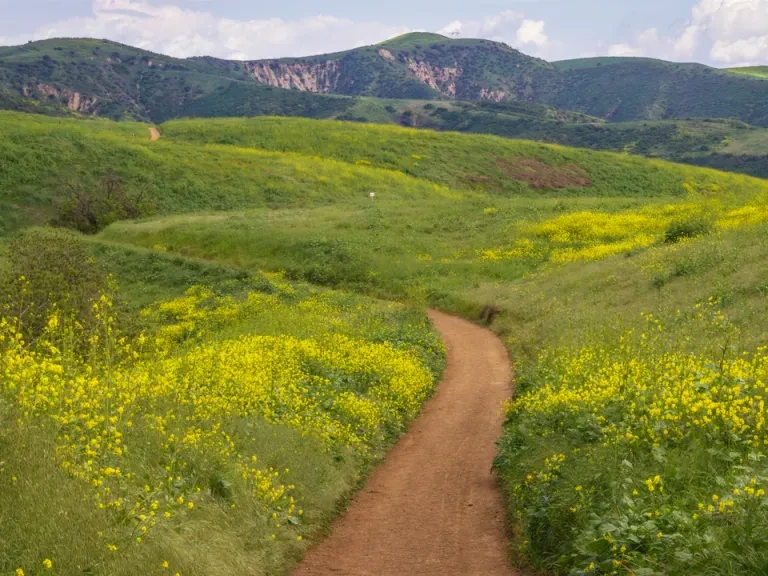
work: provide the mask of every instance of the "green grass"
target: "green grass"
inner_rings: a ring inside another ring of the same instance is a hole
[[[144,125],[45,119],[7,114],[0,149],[26,161],[27,170],[3,172],[13,206],[50,207],[48,181],[81,154],[84,162],[73,173],[94,182],[111,161],[128,186],[147,185],[159,211],[153,218],[115,223],[89,240],[94,254],[118,277],[134,307],[179,294],[199,278],[230,290],[264,283],[264,271],[284,271],[289,278],[344,290],[352,306],[364,305],[351,292],[441,308],[489,324],[503,338],[516,364],[520,398],[576,375],[586,380],[632,360],[619,338],[634,329],[633,347],[649,324],[640,314],[653,313],[666,327],[651,347],[637,347],[636,361],[655,368],[666,353],[695,354],[697,359],[754,351],[767,337],[765,202],[768,186],[764,180],[661,161],[494,137],[303,119],[187,120],[163,123],[161,141],[148,143]],[[610,443],[588,409],[543,419],[535,410],[510,413],[497,465],[507,491],[519,562],[563,574],[611,574],[616,565],[607,534],[629,550],[621,559],[635,574],[762,574],[767,563],[761,530],[768,520],[765,507],[733,517],[715,515],[692,525],[697,499],[725,498],[748,472],[763,482],[768,476],[757,450],[741,440],[691,435],[678,442],[663,442],[663,453],[649,444]],[[301,475],[318,507],[318,526],[328,519],[333,504],[358,478],[325,462],[310,461]],[[584,373],[561,370],[562,364],[587,347],[599,347],[610,361]],[[534,493],[518,487],[530,475],[546,474],[546,458],[567,454],[554,480]],[[302,332],[315,329],[296,318],[269,318],[241,330]],[[721,123],[689,123],[679,126],[696,137],[719,139]],[[205,547],[177,556],[188,566],[203,565],[222,551]],[[260,566],[281,567],[296,549],[288,547],[256,561]],[[664,480],[664,502],[654,500],[642,482],[659,474]],[[696,318],[697,304],[729,318],[715,327]],[[322,481],[309,473],[312,466],[331,476],[336,493],[320,494]],[[627,405],[619,402],[603,415],[608,422],[624,422]],[[623,499],[625,486],[645,489],[629,510]],[[724,325],[738,327],[738,337],[723,346]],[[650,124],[645,146],[655,150],[653,131],[667,124]],[[201,527],[191,542],[205,542],[212,532]],[[653,529],[638,517],[660,512]],[[750,128],[726,124],[724,128],[752,135]],[[295,445],[280,436],[273,448]],[[190,540],[161,544],[173,550]],[[73,544],[62,537],[57,543],[61,550]],[[699,237],[680,240],[680,231]],[[77,498],[64,491],[57,498]]]
[[[419,46],[426,45],[431,43],[448,41],[451,39],[441,34],[429,33],[409,33],[388,40],[380,43],[379,46],[390,47],[400,49],[413,49]]]
[[[339,445],[331,449],[314,434],[265,418],[231,419],[223,424],[238,451],[258,457],[259,467],[278,470],[298,504],[279,527],[257,501],[235,467],[229,468],[208,455],[198,458],[187,452],[184,462],[172,463],[176,482],[166,484],[177,492],[184,477],[186,500],[196,502],[194,513],[179,505],[168,520],[161,515],[179,494],[169,495],[149,477],[159,472],[164,481],[175,455],[155,444],[157,434],[137,416],[134,426],[123,427],[126,450],[120,464],[124,473],[132,468],[138,493],[116,489],[127,500],[147,503],[144,485],[152,484],[152,498],[161,503],[155,524],[145,536],[135,522],[139,512],[113,513],[95,507],[93,487],[61,469],[61,425],[39,414],[24,426],[13,393],[5,385],[0,396],[0,446],[3,456],[0,466],[0,512],[4,520],[0,532],[0,573],[13,573],[21,567],[27,575],[41,573],[43,559],[52,559],[54,573],[113,575],[164,574],[164,561],[175,571],[191,575],[245,574],[260,575],[285,573],[297,561],[309,540],[320,537],[353,491],[401,431],[391,427],[372,441],[370,452],[358,453]],[[218,346],[246,335],[321,340],[335,334],[370,343],[387,342],[399,350],[412,350],[438,377],[444,363],[441,348],[422,311],[349,294],[331,292],[306,285],[288,284],[284,280],[160,252],[102,242],[91,238],[86,240],[92,254],[120,284],[117,309],[131,318],[121,326],[133,343],[139,330],[151,339],[175,320],[157,312],[157,303],[181,297],[174,309],[184,315],[186,289],[205,284],[223,301],[202,303],[194,316],[197,329],[187,339],[173,345],[171,354],[181,358],[197,346]],[[220,306],[232,306],[250,295],[269,297],[274,304],[254,312],[230,316],[225,324],[206,323],[205,316]],[[330,373],[330,367],[321,375],[340,388],[362,385],[360,375]],[[88,358],[94,367],[93,378],[102,377],[96,359]],[[162,354],[142,358],[146,362],[160,361]],[[174,406],[162,416],[174,421]],[[91,456],[104,467],[103,454]],[[131,370],[131,364],[122,360],[120,369]],[[179,415],[185,430],[191,421]],[[321,370],[323,366],[307,367],[306,371]],[[186,485],[193,481],[201,491]],[[145,308],[156,312],[139,314]]]
[[[722,332],[695,319],[696,304],[708,304],[741,331],[733,353],[751,352],[766,339],[768,325],[758,319],[766,315],[764,227],[727,230],[679,244],[666,244],[662,233],[650,249],[627,246],[616,256],[598,261],[557,265],[552,254],[484,259],[484,251],[514,251],[522,238],[530,238],[540,250],[542,238],[527,232],[532,225],[589,210],[600,231],[602,213],[629,224],[633,215],[667,204],[689,203],[698,206],[702,216],[746,203],[761,203],[765,189],[762,181],[677,165],[514,142],[516,152],[553,161],[552,153],[584,167],[596,183],[580,195],[569,189],[538,194],[500,194],[492,189],[444,199],[425,198],[406,202],[386,196],[319,207],[176,216],[112,225],[100,237],[144,246],[161,245],[169,251],[247,269],[285,269],[290,276],[357,291],[433,305],[478,319],[492,319],[492,328],[503,337],[518,367],[520,394],[534,393],[559,369],[538,356],[543,351],[562,359],[587,346],[601,347],[620,363],[623,357],[617,343],[625,330],[646,330],[642,314],[653,313],[666,327],[654,348],[638,348],[637,360],[652,366],[666,353],[692,353],[708,359],[721,345]],[[766,562],[760,538],[745,523],[765,524],[763,511],[733,520],[706,517],[699,526],[690,522],[700,499],[723,493],[718,476],[729,486],[740,483],[741,468],[726,460],[728,448],[746,458],[746,449],[695,436],[666,444],[663,458],[649,443],[631,447],[596,441],[590,413],[575,411],[574,431],[528,412],[511,414],[497,466],[509,491],[510,510],[519,534],[517,561],[560,573],[597,573],[609,574],[615,568],[610,544],[604,548],[606,530],[627,550],[619,558],[636,573],[655,574],[661,562],[675,575],[696,566],[697,573],[760,574]],[[409,141],[417,137],[422,154],[415,176],[454,185],[460,171],[440,163],[446,147],[462,140],[477,154],[461,157],[461,168],[491,175],[486,149],[496,139],[448,134],[423,135],[402,130],[321,123],[300,143],[281,121],[265,120],[238,125],[218,120],[206,131],[194,123],[171,123],[165,127],[171,137],[197,141],[230,139],[230,143],[325,155],[351,163],[363,158],[372,164],[414,173],[408,163],[397,162],[383,145],[387,141],[404,156],[417,148]],[[530,497],[516,489],[528,474],[545,474],[545,460],[558,452],[568,455],[555,482]],[[664,504],[640,495],[630,509],[617,502],[626,486],[644,488],[643,481],[660,474],[666,486]],[[589,492],[583,513],[572,514],[578,485]],[[623,182],[652,172],[652,184],[641,190]],[[355,131],[384,135],[374,150]],[[660,510],[653,530],[636,517]],[[675,190],[687,180],[699,182],[682,195]],[[763,479],[764,469],[754,464],[748,473]],[[673,174],[682,179],[676,185],[663,183]],[[619,418],[620,404],[606,417]]]
[[[584,170],[592,183],[587,186],[565,186],[555,195],[586,196],[666,197],[682,194],[682,183],[689,181],[707,185],[720,182],[734,192],[762,185],[757,180],[623,155],[599,153],[550,145],[478,135],[445,134],[383,126],[366,126],[328,122],[316,123],[300,119],[264,119],[247,120],[219,119],[211,121],[171,121],[162,126],[168,140],[246,147],[330,158],[359,165],[364,163],[457,188],[469,188],[503,196],[532,192],[531,187],[509,174],[515,172],[516,158],[534,158],[556,170],[574,166]],[[536,181],[536,170],[526,172]],[[546,188],[534,194],[538,196],[548,193]],[[542,174],[550,171],[544,166]]]
[[[728,69],[728,71],[735,74],[739,74],[761,78],[768,78],[768,67],[762,66],[754,66],[752,67],[748,67],[732,68]]]

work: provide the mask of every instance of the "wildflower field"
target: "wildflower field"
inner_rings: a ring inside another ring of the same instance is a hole
[[[145,125],[28,118],[9,114],[0,126],[0,183],[8,209],[0,219],[6,232],[46,219],[59,206],[54,173],[98,188],[114,155],[124,159],[113,170],[126,194],[147,190],[153,212],[130,218],[107,212],[83,245],[119,282],[79,308],[84,320],[53,306],[26,328],[19,296],[45,293],[31,277],[8,292],[16,303],[4,311],[0,413],[0,574],[32,573],[152,574],[268,574],[285,572],[418,411],[442,370],[444,352],[421,310],[429,305],[487,323],[504,341],[516,366],[517,394],[506,404],[507,422],[495,466],[508,498],[514,562],[547,573],[570,575],[768,574],[768,439],[765,432],[768,323],[768,184],[764,180],[650,160],[497,138],[293,119],[185,120],[164,124],[159,142],[144,141]]]
[[[339,503],[418,412],[442,370],[444,352],[425,315],[401,306],[287,283],[277,275],[254,282],[190,288],[182,296],[158,302],[141,310],[140,332],[130,337],[120,333],[120,312],[111,292],[91,301],[91,322],[52,308],[40,333],[27,338],[24,314],[13,315],[31,289],[22,276],[0,322],[0,447],[1,573],[184,574],[266,574],[283,569],[330,518]]]

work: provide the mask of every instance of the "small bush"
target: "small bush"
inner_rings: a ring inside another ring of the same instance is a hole
[[[1,280],[5,293],[9,297],[6,305],[12,314],[22,320],[26,338],[35,338],[42,333],[53,310],[57,310],[68,316],[74,317],[83,325],[89,324],[92,318],[92,302],[108,290],[108,275],[91,255],[85,242],[74,233],[53,229],[30,229],[11,242],[7,254],[8,266]]]
[[[54,225],[71,228],[87,234],[94,234],[115,221],[128,218],[137,218],[149,215],[154,211],[152,203],[142,192],[136,193],[127,192],[114,171],[109,167],[96,186],[84,186],[79,183],[68,182],[62,185],[61,190],[56,202],[57,208],[57,215],[53,222]]]
[[[714,225],[712,221],[701,218],[700,219],[680,220],[670,223],[665,232],[664,241],[667,244],[674,244],[686,239],[694,238],[711,233],[714,229]]]

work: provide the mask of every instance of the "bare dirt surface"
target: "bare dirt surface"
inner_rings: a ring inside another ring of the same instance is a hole
[[[550,165],[536,159],[517,157],[518,158],[497,159],[497,165],[507,177],[525,182],[535,189],[557,189],[579,187],[592,187],[592,182],[584,168],[572,164],[557,166]]]
[[[154,141],[159,139],[161,138],[161,134],[159,130],[158,129],[154,127],[150,127],[149,129],[150,135],[150,141]]]
[[[423,413],[370,477],[365,488],[356,495],[345,514],[336,521],[328,538],[310,550],[293,576],[335,575],[340,576],[492,576],[517,574],[509,565],[504,528],[504,506],[491,467],[503,419],[501,403],[511,394],[510,365],[505,347],[491,332],[460,319],[431,311],[432,321],[443,337],[448,351],[448,367],[434,396],[425,406]]]

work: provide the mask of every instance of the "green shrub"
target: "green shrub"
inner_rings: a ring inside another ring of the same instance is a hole
[[[108,290],[108,275],[101,265],[91,256],[88,246],[83,239],[68,231],[52,229],[29,229],[10,243],[7,254],[8,264],[1,281],[8,299],[5,305],[13,315],[20,318],[25,329],[23,334],[28,338],[35,338],[42,333],[53,310],[58,310],[66,316],[73,316],[83,325],[88,325],[93,319],[92,302]]]
[[[702,218],[696,218],[687,220],[678,220],[669,224],[665,233],[664,242],[668,244],[674,244],[686,239],[696,238],[711,233],[714,229],[714,223],[710,220]]]
[[[74,229],[87,234],[94,234],[110,224],[122,219],[148,216],[154,211],[153,204],[145,195],[143,190],[136,193],[127,192],[113,169],[109,167],[96,186],[84,186],[79,183],[68,182],[63,185],[56,201],[57,213],[53,224]]]

